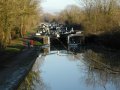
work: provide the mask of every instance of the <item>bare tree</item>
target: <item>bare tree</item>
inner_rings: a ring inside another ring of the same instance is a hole
[[[67,6],[61,13],[60,11],[59,17],[62,23],[63,21],[65,24],[66,20],[68,24],[80,24],[80,23],[82,20],[82,16],[81,12],[80,7],[73,5],[71,5]]]
[[[86,28],[86,33],[91,33],[98,34],[108,31],[110,31],[112,28],[117,27],[117,26],[119,22],[116,18],[120,19],[119,18],[118,14],[119,8],[118,10],[119,5],[118,1],[120,0],[82,0],[84,10],[83,14],[84,12],[85,19],[83,23],[84,23],[84,27]],[[80,1],[81,1],[81,0],[78,0]]]
[[[25,32],[31,30],[31,28],[35,26],[38,22],[39,20],[39,13],[38,4],[38,0],[0,0],[0,32],[1,30],[0,39],[0,44],[1,48],[5,48],[7,45],[9,41],[10,43],[11,39],[11,32],[12,32],[14,27],[18,27],[20,31],[19,30],[21,37],[23,36],[23,32]]]

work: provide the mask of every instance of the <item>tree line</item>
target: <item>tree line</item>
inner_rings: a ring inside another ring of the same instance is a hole
[[[11,41],[13,39],[17,37],[23,37],[26,32],[31,30],[39,23],[40,19],[40,8],[39,6],[40,0],[0,0],[0,48],[3,49],[1,48],[6,48],[7,46]]]
[[[120,35],[120,0],[76,0],[78,4],[79,5],[70,5],[68,6],[63,10],[55,15],[52,15],[52,20],[47,20],[50,21],[56,21],[69,26],[79,26],[83,27],[79,29],[84,30],[84,33],[86,37],[86,41],[87,39],[89,42],[93,41],[94,43],[98,43],[107,47],[114,48],[119,48],[120,50],[120,39],[119,41]]]
[[[51,16],[48,21],[52,21],[51,18],[56,20],[58,22],[65,24],[75,24],[82,25],[84,28],[86,34],[100,34],[106,32],[111,31],[116,28],[116,31],[120,25],[120,1],[118,0],[77,0],[79,4],[80,5],[70,5],[68,6],[63,10],[55,15],[51,15]]]
[[[84,10],[83,12],[85,17],[83,23],[83,24],[85,27],[86,33],[90,33],[99,34],[111,31],[114,29],[116,29],[117,31],[117,29],[120,25],[120,4],[119,0],[83,0]]]
[[[70,5],[60,12],[54,15],[47,13],[42,13],[41,15],[41,9],[40,4],[41,0],[0,0],[0,48],[5,48],[11,41],[13,39],[17,37],[23,37],[26,32],[32,30],[39,22],[41,18],[48,22],[53,22],[55,21],[63,24],[70,25],[75,25],[82,26],[85,32],[85,35],[96,34],[94,35],[99,35],[104,33],[108,33],[119,32],[120,30],[120,1],[118,0],[77,0],[79,4],[78,6],[74,5]]]

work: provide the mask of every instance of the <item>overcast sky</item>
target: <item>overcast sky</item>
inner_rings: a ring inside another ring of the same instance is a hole
[[[42,7],[44,12],[55,13],[53,12],[58,12],[64,9],[66,6],[74,4],[77,5],[77,1],[75,0],[44,0],[42,3]]]

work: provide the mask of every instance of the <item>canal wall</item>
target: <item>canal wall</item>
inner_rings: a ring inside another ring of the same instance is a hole
[[[5,67],[1,69],[0,72],[0,90],[16,90],[21,83],[25,78],[27,74],[28,74],[36,60],[38,56],[40,51],[38,47],[37,48],[33,47],[33,48],[26,49],[22,52],[13,58],[12,58],[10,63],[7,63],[3,66]]]

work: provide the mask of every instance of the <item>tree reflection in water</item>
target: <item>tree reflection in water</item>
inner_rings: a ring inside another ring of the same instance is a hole
[[[103,51],[99,50],[99,52],[96,50],[86,50],[86,51],[83,55],[84,59],[83,57],[84,61],[88,63],[88,67],[86,77],[85,75],[86,80],[86,84],[89,86],[97,87],[100,86],[104,87],[105,89],[106,90],[106,86],[109,84],[114,86],[117,89],[115,90],[119,90],[120,88],[120,70],[119,72],[120,68],[120,53],[118,52]]]
[[[57,52],[57,55],[63,57],[61,56],[67,57],[69,61],[73,61],[77,60],[80,61],[78,67],[80,67],[79,71],[82,70],[84,71],[80,73],[83,81],[84,79],[85,85],[87,85],[89,87],[93,87],[93,90],[101,90],[97,88],[99,87],[103,87],[104,89],[105,90],[114,90],[109,88],[116,88],[114,89],[119,90],[120,88],[120,60],[119,62],[120,57],[120,53],[118,52],[113,52],[107,51],[100,49],[99,50],[94,48],[95,49],[88,48],[90,49],[83,48],[85,47],[75,48],[69,47],[68,51],[64,50],[60,51]],[[50,53],[48,52],[51,50],[44,49],[43,52],[44,52],[42,56],[43,57],[38,57],[38,58],[32,69],[32,70],[26,78],[25,80],[19,88],[18,90],[50,90],[51,88],[46,85],[45,84],[42,79],[41,77],[41,73],[39,69],[41,65],[45,59],[46,55]],[[80,83],[83,84],[83,83],[84,82]],[[82,61],[82,64],[80,64],[81,63]],[[50,54],[52,54],[51,52]],[[95,89],[96,88],[98,89]]]
[[[105,89],[103,90],[108,90],[108,87],[112,87],[113,86],[114,88],[115,86],[116,90],[120,90],[120,52],[118,51],[110,51],[104,50],[101,48],[98,49],[98,47],[96,48],[97,47],[92,48],[86,47],[87,48],[83,47],[69,47],[69,49],[72,53],[73,51],[72,55],[69,55],[68,58],[72,60],[73,60],[71,57],[72,56],[75,58],[74,60],[80,60],[81,62],[81,59],[84,64],[85,64],[86,68],[84,68],[85,74],[84,78],[85,80],[86,85],[90,87],[93,87],[94,89],[99,87],[103,87]],[[79,65],[79,66],[81,70],[81,65]],[[108,85],[112,85],[110,86]]]
[[[18,90],[47,90],[48,87],[44,84],[40,74],[41,73],[39,69],[40,66],[44,60],[44,56],[40,57],[38,57],[32,69],[29,73],[25,79],[19,87]]]

